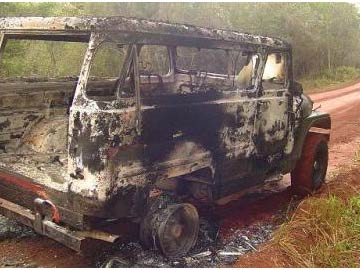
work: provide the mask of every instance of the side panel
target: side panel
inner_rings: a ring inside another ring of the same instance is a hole
[[[201,168],[195,158],[201,159],[206,156],[212,157],[207,164],[200,165],[205,167],[215,167],[222,171],[222,181],[226,181],[230,178],[239,177],[248,173],[246,166],[241,168],[241,161],[246,162],[248,157],[254,152],[254,146],[252,139],[253,128],[257,102],[245,91],[237,93],[211,93],[175,94],[168,97],[162,96],[143,99],[142,117],[143,121],[142,141],[148,148],[146,156],[149,160],[149,164],[176,160],[182,163],[193,163],[193,170]],[[233,166],[232,170],[225,170],[222,166]],[[193,171],[184,171],[184,175]]]
[[[219,93],[215,92],[144,97],[141,102],[141,135],[137,134],[136,115],[136,109],[132,106],[122,109],[115,109],[99,102],[89,101],[85,109],[76,106],[71,109],[70,138],[69,152],[74,179],[70,191],[89,197],[96,197],[101,202],[117,196],[124,196],[134,189],[145,193],[158,180],[171,178],[188,174],[203,168],[212,168],[217,170],[219,178],[224,186],[229,181],[236,186],[240,185],[243,177],[249,174],[251,158],[254,154],[255,149],[252,139],[256,109],[256,99],[252,97],[251,93],[245,91],[237,93]]]

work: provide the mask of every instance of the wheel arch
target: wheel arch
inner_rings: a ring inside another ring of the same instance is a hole
[[[283,167],[283,173],[287,173],[293,170],[296,166],[296,162],[300,159],[305,141],[309,133],[321,134],[325,136],[329,142],[330,138],[331,122],[330,114],[317,112],[315,111],[310,115],[302,120],[302,122],[297,130],[295,134],[295,140],[294,147],[291,153],[289,158],[285,161],[285,165]]]

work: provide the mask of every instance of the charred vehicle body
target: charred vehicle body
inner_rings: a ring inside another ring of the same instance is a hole
[[[279,39],[222,30],[120,17],[99,18],[54,17],[50,18],[29,17],[0,18],[0,57],[4,59],[10,42],[25,40],[58,43],[81,44],[85,46],[81,68],[77,77],[0,79],[0,213],[21,222],[75,250],[81,250],[85,240],[91,238],[113,242],[116,237],[103,231],[101,225],[112,220],[126,219],[140,224],[140,239],[147,246],[156,245],[168,258],[185,254],[195,243],[198,231],[198,214],[193,202],[214,203],[226,196],[264,184],[266,180],[275,175],[291,173],[292,187],[297,192],[308,193],[320,187],[325,178],[328,155],[327,144],[330,134],[330,115],[313,110],[311,100],[302,93],[301,85],[293,81],[291,46]]]

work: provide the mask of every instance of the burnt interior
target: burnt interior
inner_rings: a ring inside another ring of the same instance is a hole
[[[166,95],[189,94],[193,93],[200,94],[211,91],[223,92],[241,89],[253,90],[259,61],[259,57],[255,52],[236,50],[230,52],[222,49],[207,49],[192,47],[178,47],[162,45],[141,44],[137,46],[139,56],[138,63],[138,70],[140,77],[140,90],[142,99],[157,98]],[[110,101],[116,99],[116,92],[120,90],[119,97],[126,98],[135,96],[133,67],[131,63],[125,75],[124,82],[120,82],[122,73],[121,67],[125,68],[126,53],[124,51],[128,50],[129,45],[104,42],[98,46],[92,61],[89,78],[86,89],[86,93],[89,98],[100,101]],[[100,72],[96,67],[103,62],[103,58],[112,55],[108,62],[107,70]]]
[[[1,102],[0,117],[0,156],[2,165],[12,169],[16,172],[20,172],[31,178],[40,180],[49,178],[56,182],[60,182],[64,181],[62,174],[66,172],[67,168],[67,147],[68,117],[69,109],[76,84],[76,78],[65,78],[63,79],[50,80],[34,79],[21,79],[14,81],[6,80],[0,81],[0,98]]]

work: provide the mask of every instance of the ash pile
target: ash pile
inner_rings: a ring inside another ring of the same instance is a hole
[[[144,250],[138,242],[133,242],[122,245],[112,251],[112,255],[104,259],[100,260],[97,266],[108,267],[182,267],[188,268],[195,267],[220,267],[234,264],[239,257],[251,252],[257,251],[257,247],[271,239],[272,232],[279,226],[269,223],[252,225],[246,228],[238,229],[233,229],[230,236],[225,239],[220,238],[220,226],[215,222],[201,219],[200,226],[199,237],[197,243],[189,253],[188,255],[178,259],[168,259],[164,257],[156,250]]]

